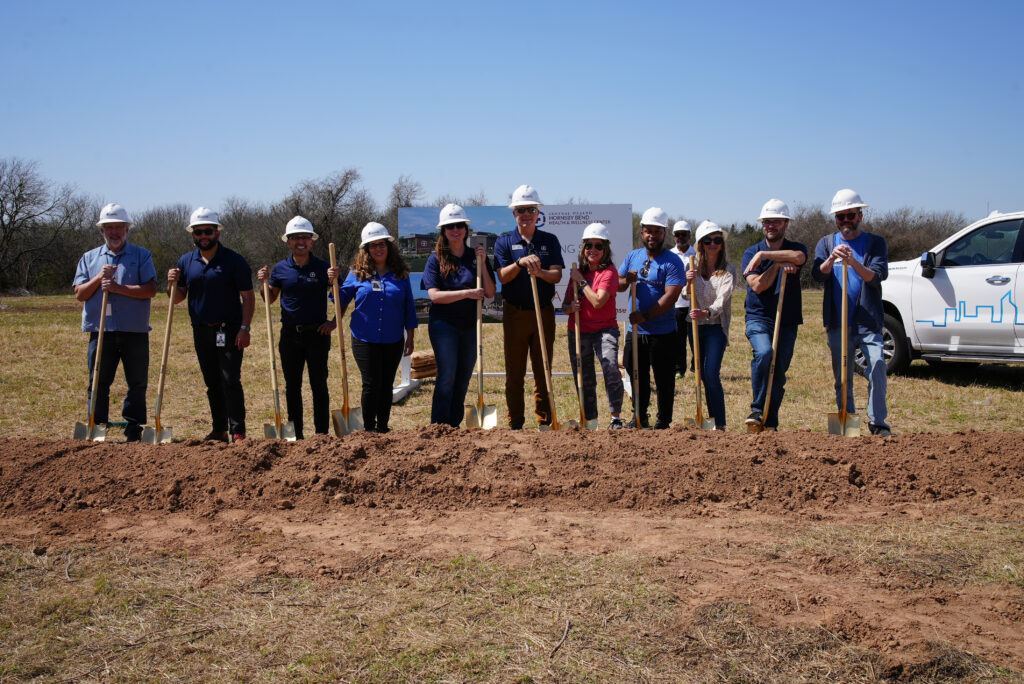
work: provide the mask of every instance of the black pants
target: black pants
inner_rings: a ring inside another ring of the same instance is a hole
[[[676,372],[680,377],[684,375],[687,369],[687,355],[686,346],[689,346],[691,357],[693,353],[693,340],[692,323],[688,317],[690,307],[680,307],[675,309],[675,315],[677,327],[679,355],[675,367]]]
[[[638,387],[633,387],[633,399],[640,425],[646,427],[648,423],[648,412],[651,390],[650,375],[653,370],[657,393],[658,410],[656,428],[667,428],[671,424],[673,413],[675,386],[675,364],[678,354],[679,338],[677,332],[658,335],[638,334]],[[624,366],[632,382],[632,333],[627,333],[624,348]]]
[[[207,392],[213,431],[244,435],[246,431],[245,419],[246,415],[244,395],[240,377],[244,350],[236,348],[235,341],[239,328],[236,324],[216,327],[200,325],[193,327],[194,345]],[[225,346],[217,348],[216,341],[217,332],[223,330],[225,337]]]
[[[364,342],[352,336],[351,341],[352,352],[360,372],[362,380],[361,400],[364,428],[368,431],[387,432],[392,404],[392,389],[405,344],[404,340],[386,344]]]
[[[100,424],[109,423],[109,391],[115,377],[118,363],[122,365],[128,390],[123,403],[122,416],[126,420],[125,436],[129,439],[138,438],[147,419],[146,395],[148,382],[149,350],[149,334],[144,332],[105,331],[95,407],[95,423]],[[87,355],[89,378],[87,402],[91,396],[94,365],[99,332],[92,332],[89,339]]]
[[[312,393],[314,423],[315,433],[328,434],[330,419],[328,384],[328,358],[331,347],[332,336],[320,334],[314,326],[304,327],[300,333],[295,326],[283,325],[280,332],[279,348],[285,385],[288,420],[294,424],[297,438],[303,439],[303,418],[302,381],[304,368],[308,366],[309,380]]]

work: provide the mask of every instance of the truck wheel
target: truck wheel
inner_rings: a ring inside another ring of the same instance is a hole
[[[882,333],[883,349],[883,356],[886,362],[887,374],[892,375],[906,372],[910,363],[910,355],[907,347],[905,331],[899,320],[889,314],[885,314]],[[866,360],[858,347],[854,354],[854,361],[857,371],[863,375],[866,369]]]

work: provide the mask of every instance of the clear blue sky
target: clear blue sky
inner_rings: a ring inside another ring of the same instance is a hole
[[[443,194],[466,196],[483,191],[491,203],[501,203],[520,182],[533,184],[548,204],[570,200],[662,206],[672,215],[729,223],[755,219],[762,202],[775,195],[793,204],[827,203],[836,189],[852,186],[874,207],[957,211],[976,219],[990,209],[1024,210],[1024,70],[1017,29],[1024,24],[1024,2],[601,2],[582,2],[237,2],[8,2],[4,9],[4,37],[0,44],[0,156],[38,160],[43,175],[134,211],[175,202],[218,207],[230,196],[265,202],[279,200],[296,182],[355,167],[379,204],[401,173],[423,184],[427,202]]]

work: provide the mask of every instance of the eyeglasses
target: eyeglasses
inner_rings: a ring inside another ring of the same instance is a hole
[[[603,251],[604,247],[603,243],[599,242],[588,242],[583,245],[584,250],[592,250]]]
[[[775,226],[782,225],[785,219],[764,219],[761,224],[766,227],[771,226]]]
[[[288,240],[312,240],[312,234],[294,234],[288,236]]]
[[[706,237],[701,239],[701,244],[706,245],[716,244],[717,245],[721,245],[724,243],[724,239],[720,236],[716,236],[714,237]]]
[[[447,224],[443,227],[448,230],[453,230],[460,229],[464,230],[468,228],[468,224],[464,222],[457,223]]]
[[[214,235],[218,230],[214,228],[194,228],[192,231],[192,235],[201,237],[206,236],[210,236]]]
[[[647,277],[649,273],[651,264],[651,260],[649,257],[644,263],[641,268],[639,272],[639,276],[643,278]]]
[[[532,206],[528,207],[518,207],[514,210],[516,214],[532,214],[537,213],[538,209],[539,208]]]
[[[367,245],[367,248],[371,250],[378,249],[387,249],[387,242],[388,241],[384,240],[373,242]]]
[[[847,213],[836,213],[835,217],[837,221],[853,221],[860,215],[860,211],[852,211]]]

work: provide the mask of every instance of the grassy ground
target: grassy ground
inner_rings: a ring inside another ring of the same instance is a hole
[[[75,421],[86,419],[85,394],[88,379],[85,364],[86,335],[80,331],[80,306],[70,297],[5,298],[0,309],[0,342],[7,355],[0,367],[0,435],[70,436]],[[972,370],[935,369],[917,360],[907,375],[889,378],[889,421],[897,432],[949,432],[958,430],[1017,431],[1024,429],[1024,413],[1020,409],[1020,394],[1024,386],[1024,366],[984,365]],[[820,322],[821,292],[804,292],[804,316],[781,414],[781,429],[827,430],[826,414],[834,409],[828,352]],[[186,309],[179,305],[175,312],[163,416],[164,425],[173,426],[176,438],[202,437],[209,429],[205,391],[194,354]],[[247,350],[243,368],[250,434],[259,435],[261,423],[273,420],[273,406],[265,317],[259,305],[253,324],[252,346]],[[742,298],[736,296],[731,334],[722,372],[730,430],[741,432],[750,401],[749,368],[750,348],[743,334]],[[392,427],[405,428],[428,424],[433,381],[428,379],[393,411]],[[153,304],[149,401],[151,416],[155,398],[166,313],[167,298],[159,295]],[[485,370],[500,371],[504,368],[501,325],[485,325]],[[561,422],[578,415],[573,382],[567,377],[553,380]],[[675,423],[695,415],[693,375],[676,383]],[[501,378],[485,379],[485,402],[496,405],[504,425],[504,384]],[[555,371],[569,371],[565,325],[559,323],[552,364]],[[340,372],[336,347],[331,358],[332,406],[340,408]],[[111,420],[117,420],[124,393],[123,376],[119,370],[112,392]],[[358,402],[360,380],[350,351],[348,358],[352,402]],[[858,376],[855,389],[859,408],[866,402],[866,381]],[[416,349],[430,350],[425,324],[417,332]],[[599,381],[600,423],[606,427],[608,416],[602,385]],[[311,401],[306,388],[306,422],[311,424]],[[632,407],[627,397],[623,410],[628,417]]]

